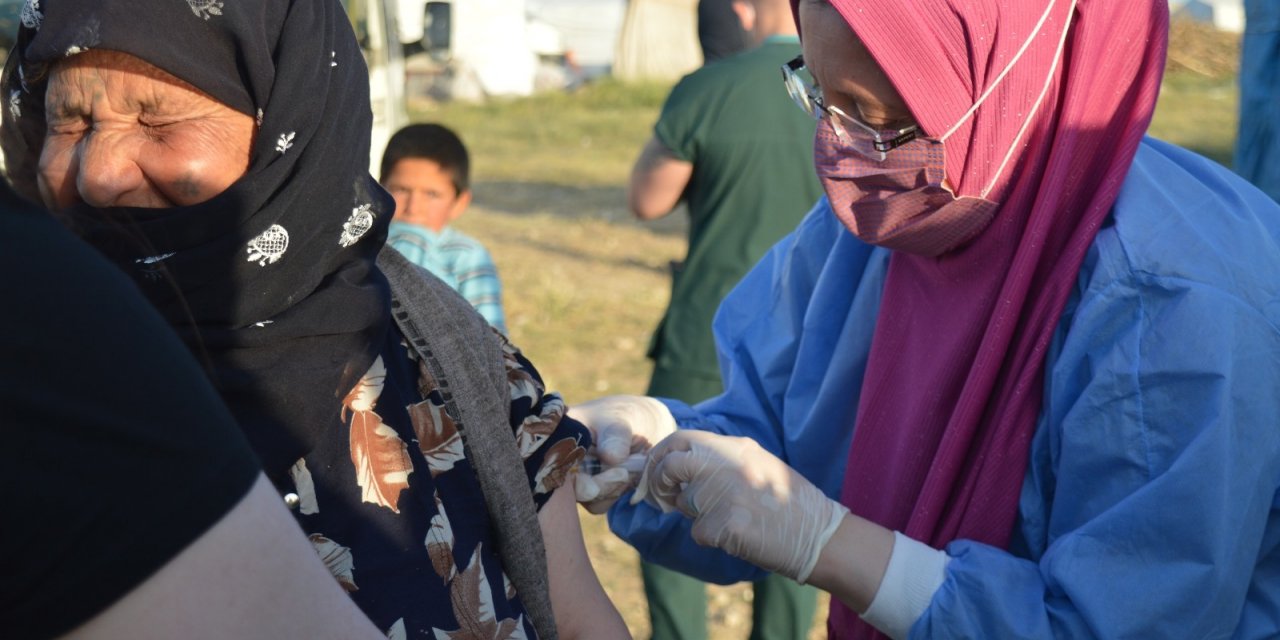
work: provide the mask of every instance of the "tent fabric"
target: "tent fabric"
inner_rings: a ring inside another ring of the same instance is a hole
[[[668,80],[678,79],[701,65],[702,61],[696,30],[696,0],[630,0],[618,42],[613,69],[613,76],[627,80],[649,79]]]

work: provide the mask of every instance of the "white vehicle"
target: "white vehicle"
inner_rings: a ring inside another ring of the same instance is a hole
[[[405,77],[405,64],[403,50],[398,35],[396,3],[379,0],[342,0],[361,46],[369,70],[371,106],[373,113],[371,140],[370,173],[377,177],[381,156],[391,135],[408,123],[404,89]]]
[[[527,0],[385,0],[390,4],[396,4],[400,18],[399,40],[411,53],[409,61],[410,77],[425,78],[428,85],[424,92],[436,99],[477,101],[492,96],[525,96],[540,89],[563,88],[572,83],[564,40],[557,28],[531,16]]]

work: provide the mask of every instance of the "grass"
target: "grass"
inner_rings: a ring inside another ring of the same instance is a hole
[[[1229,166],[1235,142],[1238,107],[1238,89],[1235,76],[1212,77],[1189,71],[1167,75],[1162,85],[1156,116],[1150,129],[1151,135],[1180,145]]]
[[[655,224],[637,224],[625,213],[624,190],[631,164],[649,134],[669,86],[629,85],[608,81],[587,86],[572,94],[554,94],[475,105],[455,104],[417,109],[414,119],[442,122],[457,130],[472,150],[475,205],[456,225],[485,243],[495,256],[505,287],[504,299],[513,340],[529,354],[553,389],[559,389],[570,403],[606,394],[644,392],[650,368],[644,354],[650,333],[668,301],[667,262],[684,256],[683,214]],[[1173,67],[1163,86],[1152,134],[1228,164],[1235,136],[1236,94],[1234,74]],[[590,554],[602,581],[636,637],[648,637],[647,616],[633,550],[608,532],[603,519],[584,514],[582,519]],[[709,612],[713,638],[746,638],[750,623],[750,589],[739,586],[711,589]],[[825,638],[825,628],[816,623],[810,638]],[[1215,44],[1218,55],[1229,60],[1233,54]],[[818,620],[825,620],[825,605],[820,605]]]
[[[526,99],[497,100],[481,105],[451,103],[436,107],[421,105],[414,115],[419,119],[430,119],[454,128],[466,141],[474,156],[473,177],[480,182],[527,182],[556,184],[573,187],[616,187],[627,173],[640,145],[647,139],[658,111],[670,87],[660,83],[629,85],[611,79],[586,85],[575,93],[549,93]]]

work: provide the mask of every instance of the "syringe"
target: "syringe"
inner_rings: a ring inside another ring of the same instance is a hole
[[[604,465],[597,456],[589,454],[583,458],[579,465],[579,472],[589,475],[596,475],[604,471],[615,468],[625,468],[630,474],[638,474],[643,471],[647,460],[647,455],[643,453],[637,453],[630,456],[624,460],[622,464],[618,465]]]

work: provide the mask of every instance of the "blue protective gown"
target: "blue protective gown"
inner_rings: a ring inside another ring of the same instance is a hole
[[[949,544],[946,579],[912,629],[912,638],[1045,638],[1049,637],[1258,638],[1280,636],[1280,277],[1280,206],[1212,161],[1150,138],[1141,146],[1112,214],[1087,255],[1047,360],[1043,407],[1033,440],[1011,552],[964,540]],[[694,407],[668,403],[680,426],[753,437],[833,498],[839,493],[889,252],[863,244],[841,226],[824,201],[743,280],[722,306],[715,323],[726,393]],[[704,579],[723,583],[759,578],[761,570],[691,541],[688,519],[621,500],[610,513],[611,528],[649,559]]]
[[[1242,44],[1241,64],[1239,73],[1240,95],[1240,119],[1234,159],[1235,170],[1280,202],[1280,0],[1245,0],[1246,30]]]

